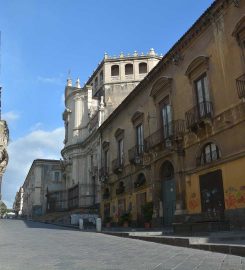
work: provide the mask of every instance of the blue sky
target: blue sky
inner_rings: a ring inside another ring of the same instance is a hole
[[[3,117],[8,120],[11,141],[9,145],[10,161],[3,181],[3,198],[10,208],[14,199],[15,193],[23,182],[33,159],[40,158],[59,158],[64,134],[63,130],[62,113],[64,108],[63,101],[63,93],[68,71],[71,70],[71,75],[74,80],[79,76],[82,83],[86,81],[103,57],[105,51],[110,55],[119,55],[120,52],[131,53],[135,50],[147,53],[152,46],[158,54],[165,53],[188,29],[213,1],[209,0],[178,0],[174,1],[160,0],[142,1],[130,0],[88,0],[0,0],[0,30],[2,34],[0,83],[3,87]]]

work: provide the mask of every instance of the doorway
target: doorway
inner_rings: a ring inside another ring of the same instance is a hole
[[[224,192],[223,187],[222,172],[221,170],[217,170],[212,172],[199,176],[200,188],[201,200],[202,212],[204,213],[208,213],[215,216],[215,215],[222,214],[224,211],[225,206],[224,201]]]
[[[172,163],[168,161],[167,161],[163,163],[161,172],[162,182],[162,191],[163,211],[163,224],[166,226],[172,226],[173,219],[176,206],[176,188],[174,176],[174,169]]]

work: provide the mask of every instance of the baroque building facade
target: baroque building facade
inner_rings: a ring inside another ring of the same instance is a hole
[[[99,172],[101,183],[101,213],[104,220],[109,216],[116,224],[124,213],[132,213],[132,223],[136,226],[142,225],[143,219],[142,207],[148,202],[153,202],[153,226],[175,226],[176,231],[187,230],[195,231],[204,229],[227,228],[228,224],[234,227],[245,227],[245,184],[244,177],[245,155],[245,17],[245,1],[216,0],[148,74],[108,117],[99,128],[101,151],[101,166]]]
[[[9,156],[8,158],[7,147],[9,139],[9,130],[7,124],[7,123],[5,120],[0,120],[0,202],[2,198],[1,188],[2,184],[3,175],[6,169],[8,162]],[[1,85],[0,87],[0,93],[1,91]],[[0,118],[1,119],[1,115]]]
[[[99,178],[99,171],[101,156],[101,144],[100,135],[98,129],[104,121],[123,100],[158,62],[161,58],[151,49],[148,54],[144,55],[143,52],[140,56],[136,51],[133,55],[124,55],[122,52],[119,57],[111,57],[106,54],[103,59],[85,85],[82,88],[78,79],[73,87],[71,79],[68,79],[65,91],[65,110],[63,114],[63,118],[65,126],[65,134],[64,147],[61,153],[63,158],[62,165],[68,199],[68,209],[78,209],[85,211],[93,209],[97,211],[99,207],[101,190]]]
[[[65,189],[63,181],[60,165],[60,160],[38,159],[34,160],[23,184],[17,197],[19,199],[17,202],[17,206],[20,205],[18,211],[24,216],[28,218],[34,218],[45,214],[52,211],[56,210],[62,211],[66,209],[66,200],[67,202],[66,193],[61,192]],[[23,202],[21,206],[21,193],[23,193],[22,198]]]

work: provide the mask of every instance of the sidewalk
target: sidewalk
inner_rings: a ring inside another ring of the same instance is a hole
[[[125,228],[117,227],[107,228],[103,227],[101,233],[119,237],[129,238],[169,245],[184,247],[222,253],[236,255],[240,256],[245,257],[245,231],[227,231],[208,233],[200,233],[199,235],[191,236],[174,235],[172,229],[168,228],[148,230],[141,228]],[[42,223],[52,224],[57,226],[61,226],[69,228],[75,230],[79,230],[78,226],[45,221],[47,222]],[[95,228],[94,229],[82,230],[84,231],[96,232]]]
[[[166,232],[158,230],[159,231],[141,231],[137,230],[133,231],[126,231],[119,229],[117,232],[115,229],[107,231],[105,227],[102,233],[111,235],[119,237],[124,237],[146,241],[177,246],[186,247],[216,252],[241,256],[245,257],[245,231],[238,231],[230,232],[232,231],[222,232],[208,233],[200,235],[192,236],[180,236],[169,233],[166,236]]]

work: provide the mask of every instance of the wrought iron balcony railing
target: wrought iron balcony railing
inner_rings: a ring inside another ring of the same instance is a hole
[[[211,119],[213,116],[213,106],[212,102],[208,102],[206,101],[204,102],[198,103],[198,104],[188,111],[186,113],[186,125],[188,129],[191,129],[202,122],[206,119]]]
[[[185,132],[185,121],[180,119],[179,120],[175,120],[170,122],[162,128],[153,133],[145,139],[145,150],[146,152],[150,149],[162,143],[166,146],[166,142],[178,140],[182,139]]]
[[[112,168],[113,172],[117,174],[122,172],[124,164],[124,160],[122,158],[118,158],[112,161]]]
[[[143,154],[146,150],[146,146],[144,145],[137,145],[128,150],[129,160],[130,162],[135,164],[139,164],[139,165],[143,163]]]
[[[101,167],[99,171],[99,177],[100,181],[104,182],[105,181],[108,179],[109,175],[109,167]]]
[[[242,99],[243,98],[245,98],[245,74],[243,74],[243,75],[236,79],[236,85],[237,89],[238,97]]]
[[[150,135],[145,139],[147,150],[152,148],[163,142],[164,140],[162,129],[158,129],[158,130]]]
[[[163,130],[163,134],[164,140],[170,139],[171,140],[175,140],[182,139],[185,131],[185,122],[186,121],[178,119],[180,120],[176,120],[172,121],[166,125],[164,125]]]

